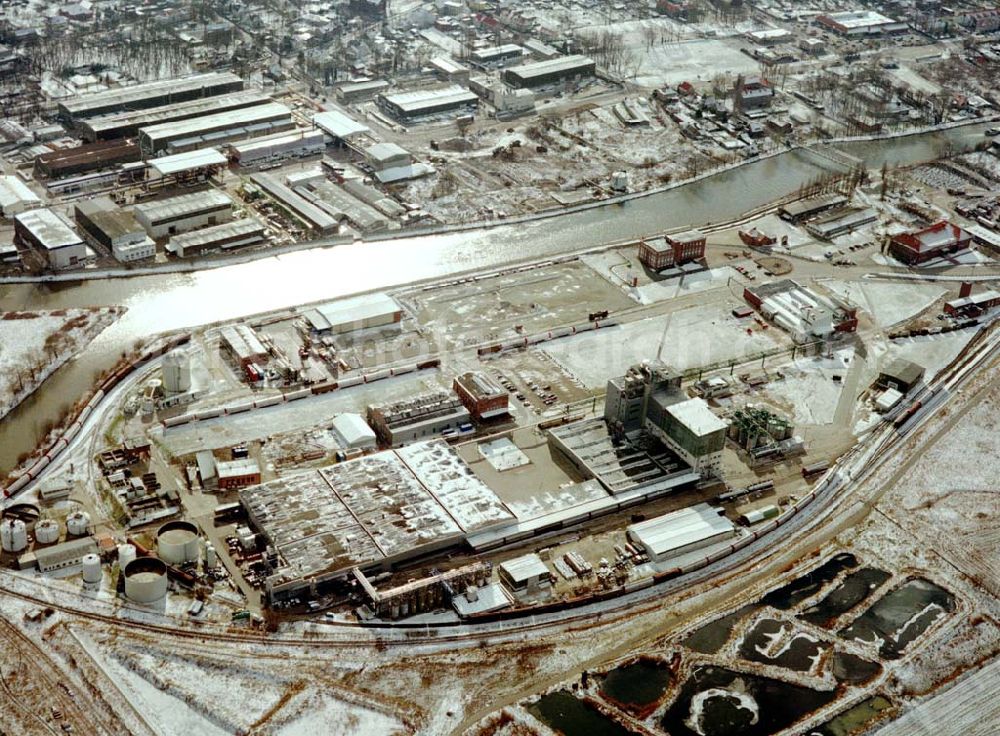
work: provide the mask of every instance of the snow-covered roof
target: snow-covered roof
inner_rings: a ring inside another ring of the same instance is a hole
[[[226,157],[213,148],[203,148],[192,151],[150,159],[148,163],[161,177],[205,167],[225,165],[227,161]]]
[[[547,567],[537,554],[531,553],[500,563],[500,569],[515,583],[526,582],[537,577],[545,577],[550,574]]]
[[[648,549],[653,555],[658,556],[696,544],[709,541],[715,537],[735,533],[735,526],[731,521],[707,504],[702,503],[629,526],[627,530],[628,536]]]
[[[39,197],[26,186],[21,180],[14,176],[5,175],[0,177],[0,211],[3,211],[10,207],[20,204],[38,204],[40,201]]]
[[[33,234],[41,246],[49,250],[81,245],[82,241],[70,225],[54,212],[48,209],[38,209],[18,214],[14,219]]]
[[[366,443],[375,443],[376,435],[360,415],[352,413],[344,413],[337,416],[333,421],[332,426],[339,439],[349,448]]]
[[[726,423],[712,412],[707,403],[702,398],[693,398],[667,407],[667,412],[697,436],[705,436],[727,428]]]
[[[313,115],[313,123],[334,138],[345,139],[355,135],[369,132],[369,128],[351,117],[337,110],[328,110]]]
[[[376,318],[394,314],[401,311],[397,302],[383,291],[340,300],[321,305],[307,312],[306,316],[316,330],[337,329],[346,325],[359,325]]]

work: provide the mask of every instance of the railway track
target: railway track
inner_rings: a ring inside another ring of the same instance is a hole
[[[16,651],[18,662],[15,672],[26,673],[28,677],[26,689],[41,700],[42,694],[37,686],[38,679],[44,683],[44,697],[53,709],[61,713],[61,721],[71,725],[81,733],[105,734],[110,733],[92,717],[84,712],[62,678],[56,678],[53,673],[58,672],[57,668],[47,666],[50,658],[31,638],[6,619],[0,617],[0,637],[6,640],[4,652]],[[65,736],[63,731],[55,727],[41,715],[23,703],[23,694],[18,694],[8,681],[8,676],[6,672],[0,678],[0,686],[17,709],[42,726],[46,732]],[[25,650],[31,654],[30,661],[25,662]]]

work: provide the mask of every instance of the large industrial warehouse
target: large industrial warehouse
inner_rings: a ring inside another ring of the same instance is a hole
[[[390,295],[380,292],[372,294],[358,296],[321,305],[306,311],[304,315],[313,329],[321,333],[337,334],[358,330],[391,325],[399,322],[402,318],[402,309]]]
[[[515,88],[532,88],[565,81],[570,79],[593,76],[596,68],[594,61],[588,57],[577,55],[571,55],[521,65],[503,70],[503,82]]]
[[[380,107],[389,114],[402,121],[411,121],[443,113],[459,113],[475,110],[478,105],[478,97],[473,93],[457,85],[447,87],[415,91],[379,95],[377,101]]]
[[[78,97],[59,104],[60,116],[68,121],[114,113],[158,107],[243,90],[244,84],[240,77],[228,72],[218,73],[213,72],[186,77],[146,83]]]
[[[239,92],[141,110],[132,110],[81,120],[78,125],[82,137],[88,141],[107,140],[135,136],[140,129],[147,126],[190,119],[206,115],[265,104],[271,99],[262,93],[247,91]]]
[[[314,471],[291,475],[240,492],[240,498],[255,528],[276,548],[281,561],[266,582],[271,599],[287,598],[315,585],[347,576],[355,566],[363,570],[386,569],[404,560],[463,543],[467,534],[514,522],[514,516],[489,488],[475,477],[455,452],[445,442],[435,441],[371,455]]]
[[[134,209],[136,218],[145,228],[151,237],[159,238],[209,225],[215,225],[232,219],[233,201],[226,193],[211,189],[206,191],[193,193],[162,200],[136,205]]]
[[[69,224],[51,210],[42,208],[31,210],[17,215],[14,219],[15,223],[15,239],[23,246],[36,248],[44,255],[50,267],[56,269],[76,265],[86,259],[86,246]]]
[[[162,152],[176,153],[219,144],[288,130],[294,126],[289,108],[274,102],[247,108],[231,110],[190,119],[147,126],[140,129],[139,141],[143,154],[150,155]]]

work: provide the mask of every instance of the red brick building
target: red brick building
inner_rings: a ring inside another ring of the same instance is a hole
[[[461,402],[468,410],[472,417],[478,421],[488,420],[509,415],[509,393],[493,379],[482,372],[470,372],[454,378],[453,387]]]
[[[947,221],[941,221],[931,226],[919,231],[897,235],[890,240],[889,251],[895,258],[908,264],[918,264],[946,254],[955,252],[969,247],[973,239],[972,234]]]
[[[216,463],[216,467],[219,490],[237,489],[261,483],[261,475],[258,463],[252,459],[245,458],[229,461],[221,461]]]
[[[686,232],[641,241],[639,249],[639,258],[642,263],[651,269],[657,271],[686,262],[703,258],[707,237],[698,230],[691,230]]]

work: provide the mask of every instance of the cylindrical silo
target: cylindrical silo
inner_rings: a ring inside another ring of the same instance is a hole
[[[169,393],[180,393],[190,390],[191,381],[190,358],[185,350],[179,348],[166,355],[163,362],[163,380],[162,384],[165,391]]]
[[[36,542],[40,544],[53,544],[59,540],[60,532],[60,528],[58,522],[52,519],[44,519],[39,521],[35,524],[34,531]]]
[[[163,598],[167,590],[167,569],[165,564],[162,560],[152,557],[140,557],[131,561],[124,569],[126,596],[132,601],[140,603],[153,603]]]
[[[197,561],[199,554],[199,540],[197,527],[190,522],[178,520],[169,522],[160,527],[157,533],[157,551],[160,559],[169,564],[181,564],[188,562]]]
[[[217,563],[217,556],[216,551],[213,545],[210,544],[206,546],[204,563],[206,569],[212,569],[216,567]]]
[[[83,582],[92,584],[101,582],[103,576],[100,557],[95,554],[87,554],[82,559]]]
[[[118,545],[117,549],[119,566],[122,571],[132,560],[135,560],[137,556],[135,546],[129,543]]]
[[[88,533],[90,525],[90,517],[88,513],[83,511],[74,511],[66,517],[66,524],[68,533],[73,536],[82,536]]]
[[[0,546],[5,552],[15,553],[23,551],[27,545],[27,528],[23,521],[19,519],[5,519],[0,522]]]

